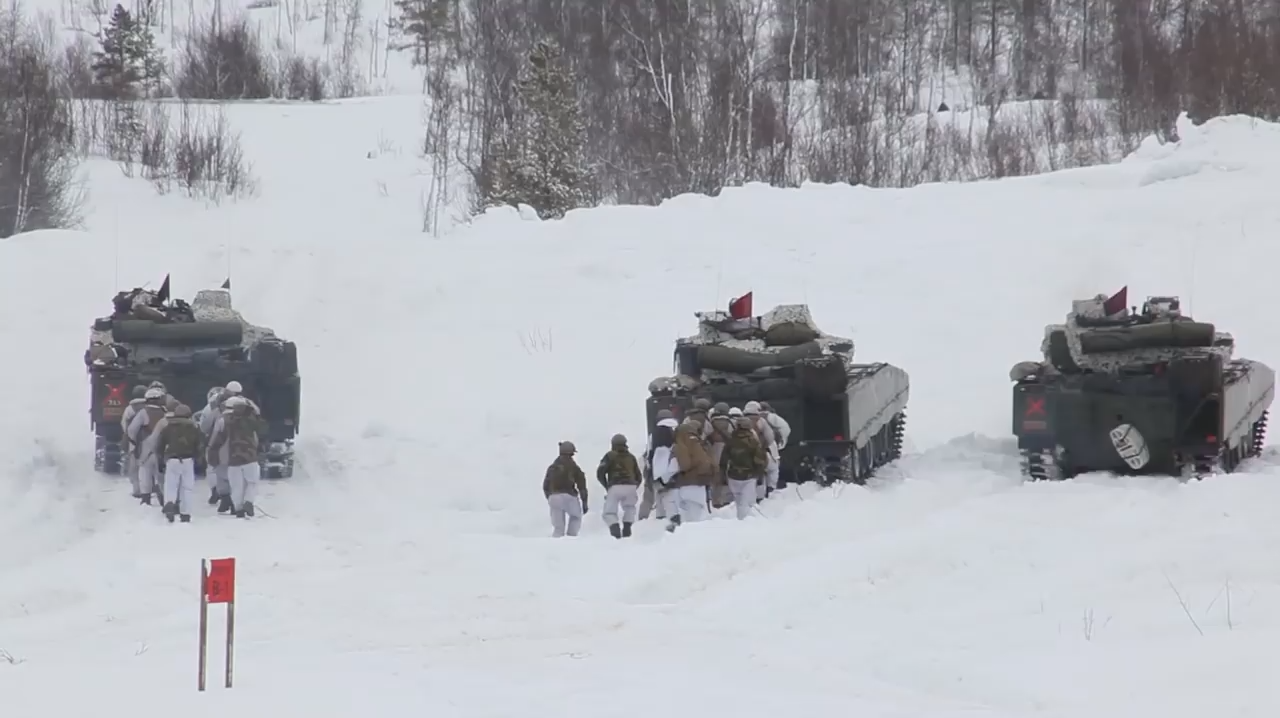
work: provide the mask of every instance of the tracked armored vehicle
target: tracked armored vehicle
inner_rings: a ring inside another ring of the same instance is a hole
[[[1191,478],[1235,470],[1243,460],[1260,455],[1275,387],[1275,371],[1259,361],[1233,358],[1234,338],[1212,325],[1183,316],[1178,297],[1149,297],[1139,313],[1125,306],[1126,289],[1115,296],[1075,301],[1065,324],[1047,326],[1042,348],[1044,361],[1019,363],[1013,367],[1013,428],[1022,456],[1024,476],[1033,480],[1056,480],[1095,470],[1123,474],[1157,474]]]
[[[852,362],[854,342],[822,333],[813,322],[807,305],[781,305],[760,316],[737,317],[722,311],[697,313],[699,334],[677,340],[674,353],[675,375],[651,381],[647,410],[648,427],[655,426],[658,410],[671,409],[679,418],[700,398],[741,408],[749,401],[765,401],[791,425],[791,436],[781,454],[779,483],[815,481],[825,485],[840,481],[863,484],[879,468],[901,456],[910,379],[904,370],[884,363],[860,364]]]
[[[269,428],[262,440],[262,477],[287,478],[293,474],[293,443],[300,426],[300,382],[295,345],[276,336],[272,330],[250,324],[232,308],[229,290],[200,290],[191,302],[168,299],[168,278],[159,293],[138,289],[117,294],[112,315],[96,320],[90,332],[90,345],[84,356],[90,380],[90,418],[95,437],[95,469],[103,473],[118,474],[122,471],[124,443],[122,417],[134,387],[159,380],[171,395],[197,412],[206,405],[209,390],[235,380],[243,386],[243,395],[257,404]],[[197,473],[204,472],[204,456],[197,458]]]

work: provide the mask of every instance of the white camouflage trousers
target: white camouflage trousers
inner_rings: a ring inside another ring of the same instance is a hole
[[[245,503],[254,503],[260,476],[260,465],[256,462],[238,466],[231,466],[227,468],[230,498],[235,511],[242,511]]]
[[[752,478],[744,480],[728,479],[729,488],[732,494],[737,517],[740,521],[750,515],[756,504],[758,483],[757,479]]]
[[[706,487],[696,485],[663,489],[660,493],[659,498],[666,516],[671,517],[679,516],[682,523],[701,521],[707,509],[707,496]]]
[[[665,511],[659,496],[660,489],[652,479],[644,481],[643,494],[638,513],[640,519],[647,519],[652,514],[655,518],[660,519],[665,518]]]
[[[770,489],[777,489],[779,481],[780,462],[772,454],[768,454],[767,461],[765,479],[766,486]]]
[[[150,495],[158,488],[163,488],[158,485],[161,476],[156,456],[152,455],[143,460],[139,461],[138,470],[138,491],[140,495]]]
[[[212,479],[210,483],[215,487],[216,494],[221,497],[229,497],[231,492],[228,476],[228,467],[224,465],[214,467],[208,467],[206,470],[206,478]]]
[[[167,460],[164,478],[164,495],[166,503],[176,502],[180,514],[189,516],[192,512],[192,502],[195,489],[195,467],[193,459],[179,459],[175,458]]]
[[[131,485],[132,493],[135,497],[141,495],[139,484],[139,461],[130,450],[123,456],[125,473],[129,479]]]
[[[602,515],[606,525],[619,524],[619,510],[621,507],[621,522],[632,523],[636,521],[639,496],[639,486],[622,484],[609,487],[606,493]]]
[[[581,527],[583,514],[581,498],[571,494],[563,493],[554,493],[547,497],[554,537],[577,536]]]

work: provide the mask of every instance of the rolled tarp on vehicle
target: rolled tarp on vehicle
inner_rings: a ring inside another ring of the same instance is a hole
[[[716,345],[700,345],[697,350],[697,363],[701,369],[720,371],[739,374],[748,374],[763,368],[790,366],[803,359],[815,358],[823,355],[822,346],[815,341],[791,347],[772,352],[756,352]]]
[[[230,346],[240,344],[243,339],[244,332],[242,324],[236,321],[162,323],[146,320],[121,320],[113,323],[112,336],[114,341],[121,343],[166,345],[171,346],[207,346],[211,345]]]
[[[1124,327],[1112,327],[1083,330],[1079,332],[1081,352],[1087,354],[1110,353],[1159,348],[1204,348],[1213,346],[1217,328],[1211,323],[1188,321],[1162,321],[1153,323]]]

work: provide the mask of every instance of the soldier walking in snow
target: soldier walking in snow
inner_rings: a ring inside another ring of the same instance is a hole
[[[168,520],[172,523],[176,514],[180,516],[183,523],[190,522],[194,491],[195,471],[195,459],[200,447],[201,435],[198,427],[191,418],[191,409],[184,404],[179,404],[175,409],[172,417],[166,419],[163,427],[157,430],[155,453],[166,464],[163,512]]]
[[[583,515],[587,512],[588,495],[585,475],[573,458],[576,451],[575,445],[569,441],[564,441],[559,444],[559,455],[550,465],[545,474],[543,484],[543,493],[548,503],[554,537],[576,536],[580,529]]]
[[[164,418],[165,413],[164,404],[166,395],[163,389],[153,387],[148,389],[144,397],[144,404],[131,421],[127,431],[128,438],[134,446],[139,467],[138,493],[134,495],[143,504],[150,505],[153,492],[157,490],[157,482],[159,478],[158,459],[154,452],[155,442],[155,431]]]
[[[145,396],[148,388],[138,384],[133,390],[133,397],[123,412],[121,420],[122,436],[123,434],[122,446],[124,462],[124,470],[130,481],[134,498],[140,498],[141,494],[139,487],[139,464],[136,452],[128,433],[129,425],[145,403]]]
[[[231,511],[230,486],[227,476],[227,464],[220,460],[217,464],[206,462],[206,474],[210,487],[210,497],[208,501],[210,505],[219,505],[219,512]],[[207,394],[208,404],[198,413],[197,424],[203,437],[202,446],[207,456],[207,449],[214,427],[224,408],[223,403],[227,395],[223,387],[218,386],[210,389]]]
[[[749,516],[756,504],[757,487],[767,468],[767,459],[765,450],[758,438],[750,420],[744,416],[742,411],[735,408],[730,411],[734,418],[735,426],[726,446],[725,455],[726,460],[725,471],[736,508],[737,518],[741,520]]]
[[[696,419],[686,418],[675,431],[675,441],[670,451],[671,459],[667,479],[663,483],[665,489],[661,495],[670,522],[666,530],[673,531],[684,523],[702,520],[707,507],[707,489],[714,477],[715,470],[701,438],[702,426]]]
[[[773,476],[774,486],[777,482],[778,463],[779,457],[776,439],[772,426],[761,414],[761,407],[758,402],[752,401],[746,404],[743,410],[744,415],[749,421],[765,450],[768,464],[765,472],[759,478],[759,486],[760,490],[757,496],[757,501],[767,497],[771,492],[768,482],[769,475]]]
[[[252,517],[256,514],[254,502],[260,477],[259,456],[261,436],[266,430],[266,422],[251,407],[247,399],[239,396],[231,396],[224,402],[225,410],[215,423],[208,449],[211,456],[217,455],[220,461],[225,459],[230,490],[229,501],[235,516],[239,518]]]
[[[660,487],[655,484],[656,471],[654,458],[656,449],[664,446],[668,451],[665,455],[669,455],[669,448],[674,442],[674,431],[677,426],[673,412],[668,409],[662,409],[656,413],[656,425],[649,435],[644,455],[644,494],[639,509],[638,518],[642,520],[649,518],[651,511],[658,520],[666,517],[665,509],[658,497]],[[666,466],[665,459],[661,466]]]
[[[789,423],[780,415],[773,411],[768,402],[760,402],[759,405],[761,414],[773,432],[775,440],[775,456],[766,474],[766,497],[779,487],[780,461],[780,452],[786,448],[791,431]]]
[[[638,489],[641,478],[641,472],[638,461],[628,448],[626,437],[620,433],[612,437],[611,450],[602,457],[597,469],[597,478],[606,491],[603,513],[604,520],[609,527],[610,533],[616,538],[630,537],[637,512]],[[622,510],[622,523],[619,525],[619,506]]]
[[[715,405],[709,419],[710,426],[709,437],[709,452],[716,471],[716,477],[711,488],[710,495],[711,506],[717,509],[733,501],[723,471],[725,446],[733,430],[733,421],[730,416],[731,410],[727,403],[721,402]]]

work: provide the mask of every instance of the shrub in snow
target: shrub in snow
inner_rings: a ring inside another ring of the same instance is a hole
[[[251,29],[247,17],[241,16],[228,23],[217,21],[197,27],[187,36],[181,59],[174,78],[174,91],[180,98],[224,100],[249,99],[265,99],[273,96],[274,84],[268,61],[257,33]]]
[[[115,132],[107,144],[126,175],[140,174],[162,193],[170,192],[175,186],[190,196],[214,201],[251,195],[255,189],[255,183],[238,135],[232,131],[220,107],[209,108],[183,101],[175,124],[169,104],[150,104],[143,108],[139,102],[127,113],[134,124],[114,123]],[[117,103],[119,116],[128,103]]]

